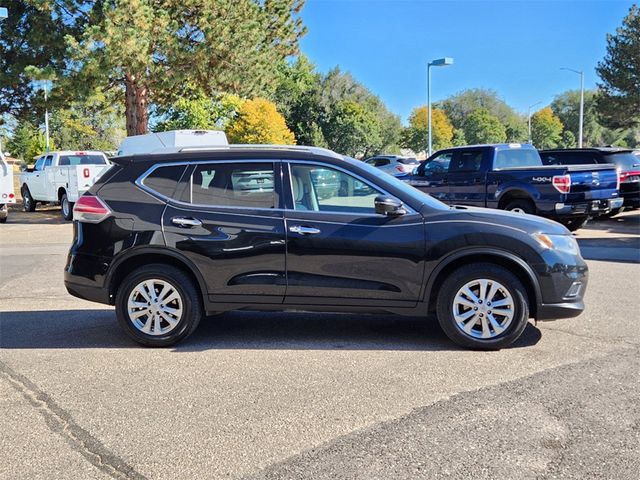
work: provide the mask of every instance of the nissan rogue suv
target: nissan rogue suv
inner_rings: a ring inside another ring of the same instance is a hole
[[[76,204],[74,210],[74,237],[65,269],[65,286],[73,296],[115,306],[117,319],[126,333],[137,342],[150,346],[170,346],[192,334],[202,317],[233,310],[289,310],[385,313],[426,317],[434,313],[446,334],[461,346],[480,349],[507,347],[521,335],[530,317],[540,320],[576,316],[582,312],[588,272],[575,240],[563,225],[531,215],[470,207],[451,207],[391,176],[380,176],[377,168],[324,149],[304,147],[234,145],[112,158],[114,164]],[[321,186],[330,178],[331,188]]]

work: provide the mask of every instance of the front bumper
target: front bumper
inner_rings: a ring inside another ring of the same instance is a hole
[[[622,207],[624,202],[624,198],[614,198],[610,199],[601,199],[569,204],[563,203],[555,203],[555,214],[559,216],[582,216],[586,215],[597,216],[608,213],[612,210]]]

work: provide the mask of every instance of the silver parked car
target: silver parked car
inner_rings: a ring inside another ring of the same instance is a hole
[[[420,165],[420,162],[414,158],[391,155],[379,155],[363,160],[368,164],[373,166],[389,174],[396,176],[411,174],[414,169]]]

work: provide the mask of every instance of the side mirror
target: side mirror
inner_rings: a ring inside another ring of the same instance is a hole
[[[375,198],[375,210],[377,214],[388,216],[398,216],[406,214],[407,212],[403,205],[401,201],[393,197],[384,195],[380,195]]]
[[[27,170],[27,165],[25,163],[21,163],[19,166],[19,170],[22,172],[28,171]]]
[[[417,167],[412,170],[412,174],[413,176],[417,176],[419,171],[418,167]]]

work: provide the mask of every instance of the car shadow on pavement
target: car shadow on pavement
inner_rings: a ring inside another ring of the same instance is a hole
[[[621,214],[612,218],[604,219],[596,219],[589,222],[585,228],[585,230],[606,232],[607,233],[640,235],[640,210],[635,210],[630,212]],[[580,230],[577,235],[580,236]]]
[[[446,338],[434,319],[380,315],[241,312],[233,312],[224,315],[203,319],[195,333],[180,344],[172,348],[172,352],[195,352],[208,350],[239,349],[321,350],[403,350],[420,351],[461,350]],[[141,348],[127,337],[118,325],[112,310],[70,310],[66,311],[25,311],[0,313],[0,349],[61,349],[104,348]],[[509,348],[529,347],[536,344],[541,338],[541,330],[529,323],[520,339]]]
[[[39,207],[33,212],[27,212],[23,211],[20,205],[12,205],[9,210],[6,224],[15,224],[38,225],[42,224],[53,225],[71,223],[62,218],[60,207],[52,206]]]
[[[629,263],[640,263],[640,236],[627,236],[623,237],[597,238],[577,238],[581,253],[583,257],[588,260],[594,260]]]

